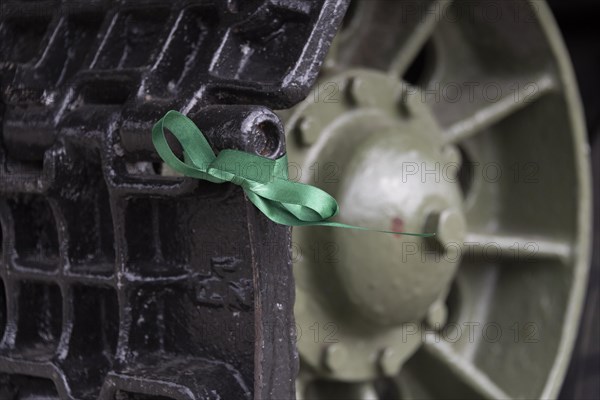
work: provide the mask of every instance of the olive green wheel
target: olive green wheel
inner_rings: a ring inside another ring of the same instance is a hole
[[[332,228],[294,228],[294,269],[297,283],[296,318],[301,371],[296,384],[299,399],[556,398],[568,364],[580,315],[589,262],[591,214],[589,160],[581,107],[571,67],[557,28],[546,4],[540,1],[412,1],[366,0],[353,2],[314,91],[302,104],[281,114],[287,123],[290,178],[322,187],[337,198],[342,209],[338,221],[383,230],[437,233],[433,239]]]

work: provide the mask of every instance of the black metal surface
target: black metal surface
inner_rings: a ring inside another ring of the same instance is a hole
[[[0,116],[2,139],[0,151],[0,219],[2,243],[0,265],[0,399],[293,399],[297,364],[292,313],[294,289],[289,252],[290,231],[267,220],[244,196],[240,188],[165,175],[150,142],[150,127],[167,109],[175,109],[191,115],[216,149],[237,148],[274,158],[284,153],[282,125],[268,108],[287,108],[307,95],[347,5],[347,0],[217,0],[209,1],[1,1],[0,5]]]

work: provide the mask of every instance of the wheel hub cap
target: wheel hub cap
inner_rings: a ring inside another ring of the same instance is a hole
[[[415,96],[406,96],[407,86],[387,75],[368,71],[352,71],[333,80],[336,96],[328,105],[308,99],[292,117],[288,129],[294,136],[287,147],[292,165],[290,176],[321,187],[337,198],[341,209],[339,221],[374,229],[411,232],[436,232],[436,238],[421,239],[409,236],[343,229],[312,228],[299,230],[294,234],[295,254],[295,271],[298,282],[296,315],[298,323],[299,349],[305,361],[321,373],[345,380],[367,379],[382,374],[393,375],[420,344],[421,321],[425,319],[441,325],[445,319],[443,303],[457,267],[465,229],[461,192],[456,175],[460,167],[460,156],[456,148],[443,145],[439,128],[427,106]]]

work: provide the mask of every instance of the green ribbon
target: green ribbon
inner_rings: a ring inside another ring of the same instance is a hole
[[[178,112],[171,109],[152,128],[152,140],[156,150],[164,162],[174,170],[184,175],[217,183],[231,182],[242,187],[250,201],[272,221],[286,226],[324,226],[372,231],[371,229],[344,224],[327,220],[339,212],[338,202],[326,192],[316,187],[288,180],[288,166],[287,155],[273,160],[237,150],[223,150],[216,156],[200,129],[189,118]],[[166,127],[179,141],[183,149],[184,161],[180,160],[173,152],[167,142],[164,131]],[[420,234],[375,230],[381,232],[423,237],[433,236],[433,234]]]

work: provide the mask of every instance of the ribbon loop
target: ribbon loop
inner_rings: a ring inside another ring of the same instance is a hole
[[[270,219],[277,223],[290,226],[318,225],[366,230],[370,229],[328,221],[339,212],[338,202],[329,194],[316,187],[288,180],[287,156],[274,160],[235,150],[222,150],[217,156],[200,130],[191,120],[179,112],[170,110],[152,128],[152,140],[158,154],[169,167],[183,175],[218,183],[230,182],[242,187],[249,200]],[[171,150],[165,136],[165,127],[171,132],[182,146],[184,153],[184,161],[180,160]],[[383,231],[377,231],[382,232],[426,237],[434,235]]]

